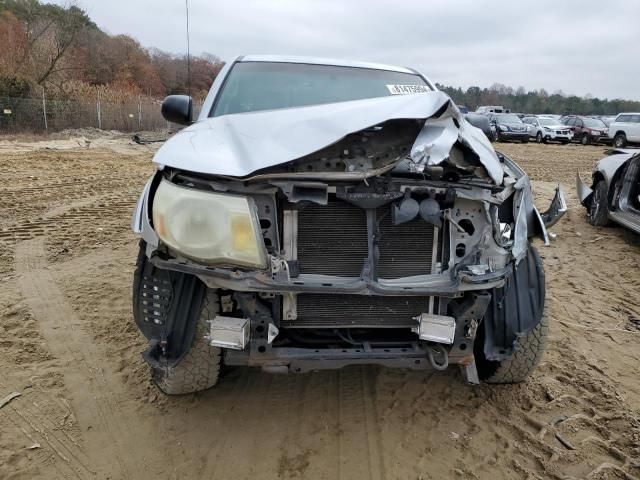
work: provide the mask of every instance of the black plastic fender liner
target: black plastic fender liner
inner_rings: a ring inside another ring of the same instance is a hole
[[[146,243],[141,239],[133,282],[133,314],[135,322],[142,333],[149,341],[150,347],[142,355],[151,366],[173,366],[179,363],[191,346],[203,299],[206,292],[206,286],[194,275],[156,268],[145,255]]]
[[[487,359],[493,361],[499,361],[511,356],[517,338],[524,335],[538,325],[543,316],[545,301],[545,276],[542,261],[535,247],[529,245],[526,257],[517,266],[513,263],[511,273],[506,279],[505,286],[491,290],[492,300],[488,307],[483,320],[485,337],[484,344],[484,354]]]

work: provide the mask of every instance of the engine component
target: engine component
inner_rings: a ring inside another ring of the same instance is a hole
[[[441,211],[440,207],[438,203],[435,199],[428,198],[421,201],[419,207],[420,215],[422,219],[438,228],[442,228],[442,224]]]
[[[392,220],[394,225],[398,225],[412,220],[419,214],[420,206],[416,200],[407,195],[401,201],[394,203],[392,210]]]

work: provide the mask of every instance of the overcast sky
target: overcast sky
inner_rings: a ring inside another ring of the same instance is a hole
[[[239,54],[262,53],[307,55],[372,61],[418,68],[435,82],[466,88],[471,85],[487,86],[499,82],[516,88],[521,85],[528,89],[544,88],[551,93],[561,89],[564,93],[640,100],[640,0],[501,1],[393,0],[190,0],[191,53],[209,52],[228,60]],[[156,47],[175,53],[186,52],[184,0],[75,0],[102,29],[113,34],[130,34],[147,47]]]

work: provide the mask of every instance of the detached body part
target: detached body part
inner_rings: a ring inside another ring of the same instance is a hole
[[[133,229],[142,236],[133,292],[135,321],[150,343],[144,356],[153,368],[155,381],[166,394],[187,393],[215,385],[222,365],[257,366],[272,372],[302,372],[361,364],[422,369],[460,365],[468,382],[520,382],[532,371],[543,353],[546,336],[544,272],[541,261],[528,239],[536,233],[547,239],[546,231],[567,209],[560,187],[550,208],[541,214],[534,206],[528,177],[511,159],[495,152],[483,132],[466,121],[453,102],[420,73],[406,68],[305,58],[250,56],[229,63],[214,82],[197,121],[168,140],[153,158],[159,168],[142,193],[133,218]],[[162,107],[166,119],[190,124],[191,104],[189,97],[168,97]]]
[[[600,160],[593,169],[591,187],[584,183],[578,174],[576,180],[577,193],[582,205],[586,207],[589,223],[595,226],[606,226],[613,222],[618,224],[637,234],[640,234],[640,151],[636,149],[613,149],[607,152],[608,156]]]

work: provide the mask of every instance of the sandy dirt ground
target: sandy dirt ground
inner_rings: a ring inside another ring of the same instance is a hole
[[[590,227],[573,188],[576,169],[587,179],[594,161],[602,157],[603,147],[498,144],[498,148],[516,159],[531,175],[538,204],[545,207],[558,180],[564,186],[571,209],[553,230],[557,235],[549,247],[537,244],[545,262],[551,333],[549,349],[535,375],[524,385],[467,387],[458,372],[432,373],[361,367],[302,375],[279,376],[248,369],[230,370],[216,388],[200,394],[168,398],[157,392],[139,353],[146,347],[132,320],[130,293],[137,243],[129,228],[130,214],[138,194],[152,170],[150,161],[154,147],[132,144],[125,135],[111,134],[40,142],[33,139],[0,140],[0,479],[423,479],[557,479],[566,478],[621,479],[640,478],[640,248],[625,240],[621,229]]]

